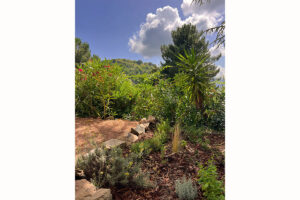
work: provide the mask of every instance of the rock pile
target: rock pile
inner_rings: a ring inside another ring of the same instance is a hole
[[[101,188],[97,190],[95,186],[84,178],[85,178],[83,171],[81,170],[76,169],[75,172],[76,196],[76,200],[112,200],[112,196],[111,191],[112,190],[108,189]],[[150,115],[147,119],[143,118],[135,128],[131,128],[131,132],[125,137],[125,141],[120,140],[116,139],[111,139],[102,143],[102,146],[109,149],[117,147],[122,147],[126,144],[130,145],[131,144],[135,142],[149,130],[151,125],[155,125],[156,121],[155,117],[151,116]],[[88,153],[87,154],[95,152],[95,148]]]

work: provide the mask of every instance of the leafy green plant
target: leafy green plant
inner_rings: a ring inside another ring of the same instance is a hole
[[[218,180],[217,177],[218,177],[217,170],[216,166],[214,165],[212,160],[209,160],[207,167],[204,167],[204,166],[200,164],[200,171],[199,169],[198,174],[199,178],[198,181],[201,186],[201,189],[203,192],[204,197],[208,200],[220,200],[225,199],[224,194],[224,187],[222,181]]]
[[[92,59],[78,66],[76,70],[75,77],[75,111],[77,116],[82,117],[98,117],[105,118],[109,116],[121,116],[126,113],[130,113],[132,105],[135,99],[136,95],[136,90],[131,81],[127,76],[123,74],[121,68],[117,64],[113,64],[106,60],[102,61],[99,59]]]
[[[181,147],[185,148],[187,146],[187,142],[185,140],[181,140],[180,143]]]
[[[215,76],[219,73],[219,69],[213,64],[213,60],[210,55],[209,51],[200,53],[202,54],[197,54],[193,48],[189,53],[186,50],[184,55],[180,54],[178,56],[179,61],[176,65],[180,66],[180,70],[184,73],[183,78],[182,76],[183,80],[186,84],[186,93],[189,97],[191,101],[193,101],[197,109],[200,109],[201,112],[203,112],[203,108],[204,102],[207,98],[207,90],[213,85],[212,81]]]
[[[204,129],[202,128],[198,128],[194,125],[192,126],[185,126],[183,127],[183,131],[185,138],[189,140],[190,142],[194,143],[198,143],[202,141],[203,139]]]
[[[131,145],[131,151],[143,155],[147,155],[153,151],[155,152],[164,150],[164,145],[167,141],[168,139],[168,135],[170,132],[171,127],[170,126],[168,122],[169,121],[163,121],[157,125],[157,129],[154,134],[154,136],[150,139],[145,140]]]
[[[132,153],[126,157],[123,156],[121,148],[106,149],[102,148],[98,148],[94,151],[85,156],[80,157],[77,161],[76,165],[76,169],[82,169],[87,179],[91,180],[94,185],[99,188],[101,187],[110,186],[122,187],[127,186],[138,188],[151,187],[151,184],[149,180],[148,175],[143,173],[140,168],[140,160],[137,154]]]
[[[210,88],[209,93],[209,101],[206,101],[204,115],[205,113],[206,118],[206,122],[207,126],[214,130],[220,131],[224,131],[225,129],[225,82],[223,81],[215,81],[215,86]]]
[[[197,189],[193,184],[192,180],[190,179],[187,180],[184,176],[181,180],[176,180],[175,185],[175,189],[176,193],[178,196],[180,200],[192,200],[196,198],[197,196]]]
[[[141,157],[145,155],[147,155],[152,152],[152,150],[149,140],[152,140],[150,139],[147,140],[138,142],[131,145],[131,151],[135,153],[140,155]]]

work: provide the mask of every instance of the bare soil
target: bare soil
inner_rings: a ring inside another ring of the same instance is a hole
[[[91,118],[76,118],[75,123],[75,133],[76,153],[76,157],[81,154],[86,153],[93,149],[95,145],[98,145],[110,139],[119,139],[121,140],[125,138],[132,128],[136,127],[138,123],[137,121],[132,121],[120,119],[112,120],[106,120]]]

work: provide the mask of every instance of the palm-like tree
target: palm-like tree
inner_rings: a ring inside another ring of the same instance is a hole
[[[184,73],[184,80],[187,85],[186,89],[191,99],[195,104],[197,108],[203,112],[203,104],[205,99],[207,95],[206,96],[207,89],[211,87],[213,83],[212,82],[213,78],[219,73],[219,69],[212,63],[213,59],[210,56],[209,52],[202,54],[197,55],[193,48],[189,54],[186,50],[185,55],[179,54],[178,59],[181,61],[177,63],[182,73]]]

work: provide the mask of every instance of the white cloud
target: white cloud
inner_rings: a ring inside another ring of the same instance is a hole
[[[201,14],[208,15],[216,13],[224,14],[225,6],[225,0],[209,0],[211,1],[200,6],[199,4],[192,3],[192,0],[183,0],[183,3],[181,4],[181,8],[185,16],[193,14]]]
[[[165,6],[167,7],[157,9],[155,14],[149,13],[146,18],[146,22],[140,26],[140,31],[129,39],[129,45],[132,52],[138,53],[142,55],[146,58],[155,56],[160,55],[160,46],[163,44],[168,44],[172,42],[171,31],[183,24],[179,16],[177,8],[173,8],[169,6]]]
[[[181,25],[188,23],[195,24],[198,30],[205,30],[208,28],[216,26],[223,18],[222,14],[224,13],[224,0],[211,0],[211,3],[209,3],[200,7],[195,5],[196,4],[191,4],[192,0],[182,0],[181,8],[187,19],[181,19],[178,12],[177,8],[166,6],[162,8],[158,8],[155,13],[148,13],[146,18],[146,22],[141,25],[139,31],[130,38],[128,44],[130,47],[130,51],[140,54],[145,58],[148,58],[161,55],[160,46],[163,44],[168,44],[172,43],[171,32]]]
[[[224,79],[225,77],[225,68],[220,66],[218,66],[216,67],[221,70],[219,72],[215,77],[215,79],[219,79],[220,78]]]
[[[220,54],[220,52],[222,56],[225,56],[225,49],[223,45],[220,45],[218,48],[218,45],[214,45],[216,46],[211,47],[209,50],[212,56],[216,56]]]
[[[209,28],[215,27],[222,20],[222,16],[218,13],[213,13],[209,15],[204,14],[198,15],[200,14],[193,14],[184,20],[184,23],[190,23],[196,26],[198,30],[206,30]]]

